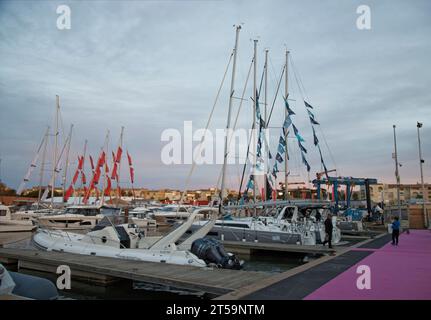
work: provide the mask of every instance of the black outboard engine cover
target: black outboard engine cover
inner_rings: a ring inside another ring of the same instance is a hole
[[[229,269],[241,269],[241,262],[237,259],[235,255],[226,252],[223,246],[220,242],[215,239],[211,238],[201,238],[193,241],[191,248],[191,252],[204,261],[209,264],[211,263],[215,264],[219,267]]]

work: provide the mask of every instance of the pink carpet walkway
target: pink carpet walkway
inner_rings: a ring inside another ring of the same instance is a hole
[[[367,299],[376,300],[401,299],[422,299],[431,300],[431,231],[427,230],[411,230],[409,234],[403,233],[400,237],[399,242],[399,246],[393,246],[389,243],[379,249],[375,250],[371,249],[372,253],[361,261],[336,277],[312,293],[305,297],[306,300],[329,300],[333,299],[350,300],[363,300]],[[358,289],[356,283],[359,276],[356,272],[358,265],[366,265],[370,267],[371,273],[371,289]]]

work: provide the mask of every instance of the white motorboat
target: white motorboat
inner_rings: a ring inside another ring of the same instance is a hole
[[[28,220],[18,220],[13,218],[10,210],[8,206],[0,205],[0,232],[28,232],[34,230],[36,227],[34,223],[32,221]]]
[[[55,209],[32,209],[28,210],[21,210],[10,213],[12,214],[12,218],[18,220],[26,220],[37,221],[37,219],[43,216],[50,214],[60,213],[61,210]]]
[[[145,233],[134,224],[123,224],[115,226],[106,216],[102,222],[85,235],[63,231],[39,229],[37,233],[33,236],[33,242],[36,247],[43,250],[65,252],[78,254],[100,256],[124,259],[184,265],[200,267],[206,267],[211,257],[205,255],[197,256],[190,251],[194,242],[199,239],[205,236],[214,224],[215,220],[211,220],[198,231],[177,245],[176,243],[190,227],[200,210],[195,210],[189,218],[177,228],[164,236],[146,236]],[[226,258],[225,256],[223,262],[234,264],[236,259],[233,255]],[[218,264],[217,259],[215,263]]]
[[[149,214],[152,213],[152,210],[144,207],[137,207],[130,211],[129,212],[129,222],[130,222],[137,225],[138,227],[143,228],[153,228],[157,227],[157,221],[154,219],[149,218]]]
[[[52,229],[84,230],[87,230],[93,228],[102,220],[104,216],[112,216],[120,219],[121,210],[122,209],[104,205],[101,206],[97,205],[76,205],[67,207],[65,210],[59,213],[49,214],[37,218],[39,226],[40,226]]]
[[[181,205],[171,204],[160,208],[152,210],[151,216],[155,218],[156,220],[161,219],[187,219],[192,213],[192,207],[187,205]]]

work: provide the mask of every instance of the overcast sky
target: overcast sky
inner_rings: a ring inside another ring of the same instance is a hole
[[[314,114],[322,127],[318,131],[328,168],[337,168],[339,175],[373,177],[385,182],[394,182],[393,143],[392,125],[397,124],[401,182],[419,182],[418,150],[415,121],[425,122],[421,130],[425,179],[431,183],[431,43],[431,1],[378,0],[346,1],[342,0],[218,1],[85,1],[0,1],[0,141],[1,179],[15,189],[26,172],[47,125],[53,126],[56,93],[60,96],[62,121],[65,131],[72,122],[74,126],[71,154],[73,172],[77,154],[83,152],[84,140],[88,138],[88,152],[96,157],[109,128],[111,148],[118,144],[121,126],[125,126],[124,144],[134,158],[137,186],[183,188],[190,165],[167,166],[161,163],[160,152],[165,143],[160,140],[161,132],[168,128],[182,129],[183,121],[192,120],[195,129],[204,128],[234,43],[234,24],[243,23],[240,37],[236,91],[240,95],[252,56],[253,38],[258,38],[258,79],[262,71],[264,50],[268,47],[270,56],[269,95],[273,97],[277,78],[282,68],[286,46],[291,51],[294,64],[302,80],[308,100],[315,106]],[[311,130],[294,76],[290,76],[291,106],[297,113],[294,120],[306,142],[312,177],[321,168],[316,150],[312,144]],[[191,187],[208,187],[216,184],[221,166],[199,166],[191,181]],[[229,74],[211,125],[212,129],[225,127],[227,114]],[[65,3],[71,7],[71,30],[60,30],[56,28],[57,6]],[[357,8],[361,3],[371,7],[371,30],[358,30],[356,26]],[[250,126],[252,86],[249,82],[239,124],[245,128]],[[292,179],[304,180],[306,176],[293,143],[290,147],[292,156]],[[278,99],[271,124],[278,127],[283,121],[283,105]],[[240,177],[240,167],[229,167],[229,185],[236,186]],[[123,165],[123,184],[127,185],[127,167]],[[36,184],[39,176],[35,170],[30,184]],[[275,141],[280,130],[274,129]],[[236,99],[234,114],[239,106]]]

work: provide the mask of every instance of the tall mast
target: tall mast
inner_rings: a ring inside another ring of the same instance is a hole
[[[224,190],[225,186],[226,168],[227,159],[228,153],[228,135],[230,126],[231,116],[231,112],[233,101],[234,90],[235,78],[236,67],[237,53],[238,47],[239,33],[241,29],[240,25],[236,26],[236,31],[235,44],[233,54],[233,60],[232,73],[230,89],[229,104],[228,109],[228,113],[225,137],[224,148],[224,157],[222,175],[220,191],[220,202],[219,207],[222,212],[223,198]]]
[[[393,125],[394,144],[394,148],[395,154],[394,152],[395,168],[395,173],[397,184],[397,197],[398,207],[399,221],[401,221],[401,209],[400,190],[400,179],[398,167],[398,157],[397,150],[396,131],[396,127],[397,126]]]
[[[257,112],[257,60],[257,44],[258,40],[256,39],[254,40],[254,44],[253,73],[254,71],[253,78],[253,98],[254,96],[253,102],[254,100],[253,109],[253,125],[254,131],[253,133],[255,140],[253,141],[255,149],[254,148],[254,153],[253,176],[253,195],[254,203],[256,203],[256,193],[257,179],[256,175],[257,155],[257,143],[256,139],[257,137],[254,133],[258,132],[257,131],[257,124],[256,120]],[[257,209],[255,205],[254,207],[254,215],[255,217],[257,213]]]
[[[42,193],[42,187],[44,171],[45,164],[46,158],[47,145],[48,141],[50,127],[48,126],[45,134],[43,151],[42,156],[42,160],[40,170],[39,181],[38,200],[37,204],[37,208],[39,208],[40,204],[41,197]]]
[[[285,138],[286,143],[285,160],[285,171],[284,169],[285,175],[285,200],[289,200],[288,187],[288,137],[288,130],[286,127]],[[288,90],[288,58],[289,52],[290,51],[286,50],[285,57],[285,97],[287,101],[289,93]],[[285,117],[287,117],[288,113],[286,107],[285,110]]]
[[[120,181],[121,165],[121,159],[116,159],[118,162],[118,170],[117,187],[117,199],[116,204],[118,208],[119,202],[120,197],[121,199]],[[121,127],[120,142],[120,147],[122,150],[123,146],[123,142],[124,126]]]
[[[85,172],[84,169],[84,165],[86,157],[86,152],[88,140],[86,138],[84,145],[83,157],[84,161],[83,159],[83,164],[82,171]],[[82,192],[83,187],[83,183],[82,178],[81,176],[81,181],[80,188]],[[78,203],[81,204],[81,197],[79,193],[78,194]]]
[[[62,181],[63,189],[63,198],[64,200],[66,186],[67,178],[67,174],[69,163],[69,157],[71,141],[72,138],[73,124],[71,124],[69,133],[68,138],[66,153],[65,165],[65,169],[63,173]]]
[[[267,89],[268,82],[267,84],[268,66],[268,49],[265,50],[264,78],[264,111],[265,123],[265,127],[268,128],[268,122],[267,124],[268,119],[267,114]],[[269,145],[267,146],[265,142],[266,155],[265,158],[265,164],[264,169],[265,167],[264,178],[264,189],[265,201],[269,199],[266,199],[267,195],[267,170],[269,163],[268,164],[269,152]],[[265,138],[266,140],[266,135]]]
[[[60,96],[56,95],[56,109],[55,124],[54,139],[54,143],[53,164],[53,176],[52,181],[53,181],[52,185],[51,196],[51,206],[53,209],[54,203],[55,184],[56,170],[57,158],[58,138],[59,132],[58,132],[59,112],[60,106],[59,101],[59,97]]]

